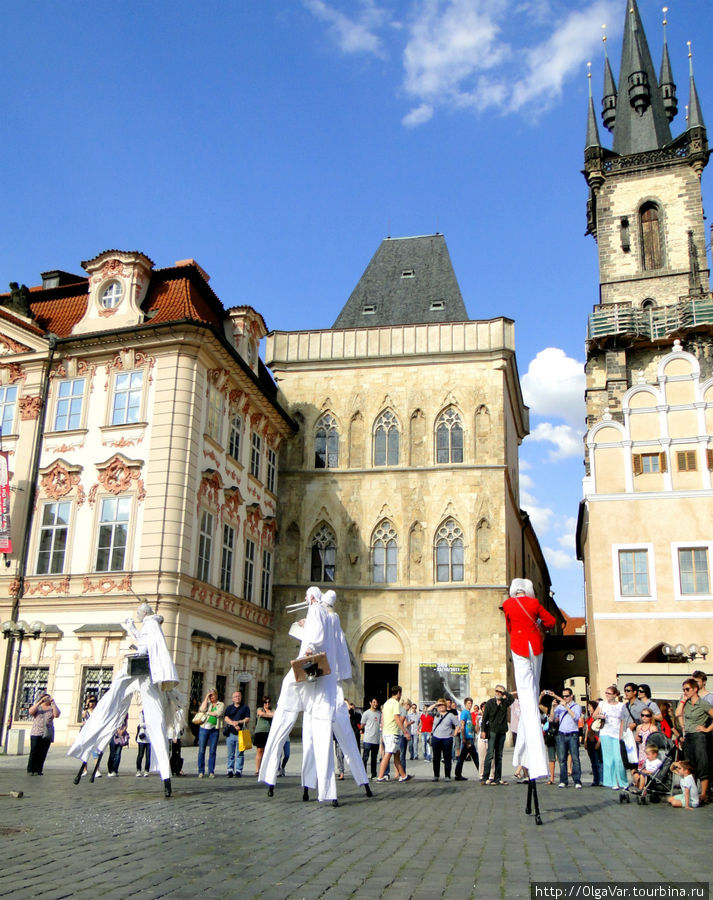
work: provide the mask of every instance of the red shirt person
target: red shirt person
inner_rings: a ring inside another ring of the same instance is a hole
[[[547,759],[540,720],[538,701],[540,673],[544,647],[543,629],[553,627],[557,621],[540,603],[535,596],[532,582],[526,579],[513,579],[509,596],[502,606],[510,639],[512,658],[518,697],[520,701],[521,714],[513,765],[527,767],[530,779],[546,776],[548,772]]]

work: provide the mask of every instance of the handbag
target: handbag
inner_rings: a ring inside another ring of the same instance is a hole
[[[243,752],[247,750],[252,749],[253,745],[252,743],[251,734],[249,730],[244,728],[239,731],[239,752]]]
[[[238,733],[234,727],[229,724],[225,724],[222,730],[223,737],[227,737],[232,736]]]
[[[193,724],[201,725],[205,722],[207,718],[207,714],[202,712],[197,712],[194,716],[192,720]]]
[[[626,728],[623,734],[622,741],[625,748],[626,755],[629,763],[632,764],[638,764],[638,751],[633,734],[630,729]]]

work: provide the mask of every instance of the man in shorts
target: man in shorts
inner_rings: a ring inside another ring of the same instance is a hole
[[[406,726],[405,717],[400,714],[400,700],[402,692],[401,686],[396,685],[391,688],[391,695],[389,700],[385,702],[382,708],[382,730],[384,746],[384,754],[380,768],[378,781],[382,782],[386,780],[386,774],[392,754],[396,771],[399,776],[399,781],[404,782],[410,779],[412,775],[407,775],[400,759],[399,738],[402,732],[407,741],[411,736]]]

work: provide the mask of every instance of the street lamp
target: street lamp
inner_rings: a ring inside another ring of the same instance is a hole
[[[46,629],[44,622],[36,621],[29,624],[23,620],[14,621],[9,620],[0,625],[0,630],[5,640],[17,640],[17,657],[12,696],[6,727],[4,749],[7,754],[9,734],[13,724],[13,713],[15,706],[20,667],[23,640],[27,635],[37,640]]]
[[[698,645],[694,643],[689,644],[687,647],[680,643],[675,645],[667,643],[662,646],[661,650],[664,656],[673,661],[683,662],[692,661],[699,657],[705,660],[709,652],[708,645]]]

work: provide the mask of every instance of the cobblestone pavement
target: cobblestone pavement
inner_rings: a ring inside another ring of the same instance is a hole
[[[299,783],[300,747],[294,743],[288,778],[279,779],[273,799],[248,773],[254,771],[254,755],[247,754],[244,778],[228,780],[221,771],[214,780],[190,775],[174,780],[174,796],[166,801],[158,776],[134,778],[135,748],[125,751],[120,777],[73,785],[76,762],[65,758],[63,748],[52,748],[42,778],[26,776],[26,757],[0,757],[0,830],[3,852],[1,896],[18,898],[191,897],[279,900],[345,900],[349,898],[416,900],[529,897],[531,881],[587,882],[640,881],[670,883],[711,879],[710,835],[713,815],[711,806],[692,811],[674,810],[665,805],[620,804],[616,793],[604,788],[566,789],[541,785],[542,828],[524,814],[526,787],[517,785],[485,787],[474,779],[471,765],[468,782],[431,782],[430,764],[420,761],[408,764],[415,778],[407,783],[372,784],[374,797],[368,800],[352,780],[339,781],[340,808],[302,802]],[[196,748],[185,748],[186,772],[195,773]],[[25,791],[22,800],[3,795],[12,789]],[[219,746],[219,767],[226,754]],[[512,771],[506,755],[505,773]]]

